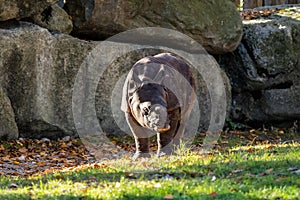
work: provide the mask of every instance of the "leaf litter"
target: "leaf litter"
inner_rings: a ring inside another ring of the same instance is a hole
[[[53,172],[60,169],[68,167],[74,167],[94,162],[95,158],[91,155],[89,153],[80,141],[79,139],[72,139],[66,145],[66,142],[62,140],[53,141],[47,140],[42,140],[22,139],[17,140],[13,140],[4,142],[2,141],[0,145],[0,174],[4,175],[19,176],[28,176],[33,175],[39,173],[46,173]]]
[[[241,19],[244,20],[252,20],[264,18],[281,17],[287,17],[292,18],[298,20],[300,19],[300,7],[293,7],[279,8],[273,7],[275,8],[271,8],[265,7],[267,8],[251,9],[247,9],[240,12]]]
[[[30,176],[40,174],[45,174],[60,171],[77,170],[84,166],[88,166],[94,168],[101,167],[102,164],[97,161],[99,157],[95,156],[95,152],[91,151],[91,148],[87,149],[87,145],[82,142],[79,138],[65,138],[56,140],[51,140],[44,138],[40,140],[34,139],[25,139],[21,138],[17,140],[5,141],[0,141],[0,175],[19,176]],[[272,132],[267,130],[256,130],[252,129],[248,131],[231,130],[233,131],[224,131],[221,135],[220,139],[214,143],[214,150],[222,151],[237,145],[231,141],[237,141],[241,146],[239,150],[247,151],[249,153],[253,152],[255,148],[266,149],[273,149],[275,144],[280,144],[294,140],[289,140],[291,135],[295,140],[295,135],[288,133],[288,130],[284,131],[275,129]],[[135,147],[134,142],[130,136],[124,137],[116,137],[106,138],[105,143],[103,138],[99,138],[97,144],[92,149],[98,149],[98,153],[106,155],[105,159],[115,159],[121,156],[125,156],[129,157],[131,153],[135,151]],[[197,154],[201,148],[203,139],[207,134],[201,133],[196,137],[190,150]],[[151,140],[151,144],[150,148],[152,152],[156,152],[157,148],[155,136]],[[288,171],[293,171],[298,174],[300,168],[289,168]],[[242,172],[241,168],[232,171],[233,174]],[[147,162],[141,162],[142,166],[147,167]],[[128,153],[126,154],[120,154],[120,149]],[[271,168],[270,171],[266,171],[265,174],[272,173]],[[128,175],[128,178],[133,178],[134,176]],[[95,141],[95,138],[90,139]],[[288,134],[282,134],[286,132]]]

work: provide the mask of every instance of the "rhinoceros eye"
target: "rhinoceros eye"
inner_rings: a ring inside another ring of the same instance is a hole
[[[144,107],[142,111],[142,113],[143,117],[144,115],[148,115],[149,113],[149,108],[145,107]]]

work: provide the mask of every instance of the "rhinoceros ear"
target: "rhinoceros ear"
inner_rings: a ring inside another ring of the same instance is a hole
[[[132,96],[130,97],[129,97],[128,101],[130,105],[132,102],[133,96]]]
[[[168,110],[169,100],[170,102],[169,95],[169,89],[167,87],[163,87],[164,91],[165,98],[165,102],[166,104],[165,106]]]
[[[150,81],[146,80],[145,81],[144,80],[140,86],[140,88],[142,88],[146,85],[152,83]]]

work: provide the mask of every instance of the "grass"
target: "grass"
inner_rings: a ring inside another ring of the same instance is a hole
[[[133,161],[129,158],[125,158],[67,169],[53,173],[28,177],[10,177],[0,176],[0,199],[231,199],[272,199],[276,200],[283,199],[300,199],[300,147],[298,143],[292,143],[283,145],[272,145],[238,146],[223,150],[216,150],[204,155],[183,149],[188,154],[184,155]]]

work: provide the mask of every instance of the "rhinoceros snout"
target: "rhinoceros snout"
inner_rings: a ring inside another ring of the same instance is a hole
[[[166,131],[170,129],[169,121],[168,117],[167,110],[164,106],[157,104],[150,106],[150,110],[147,119],[149,128],[159,132],[162,131]]]

